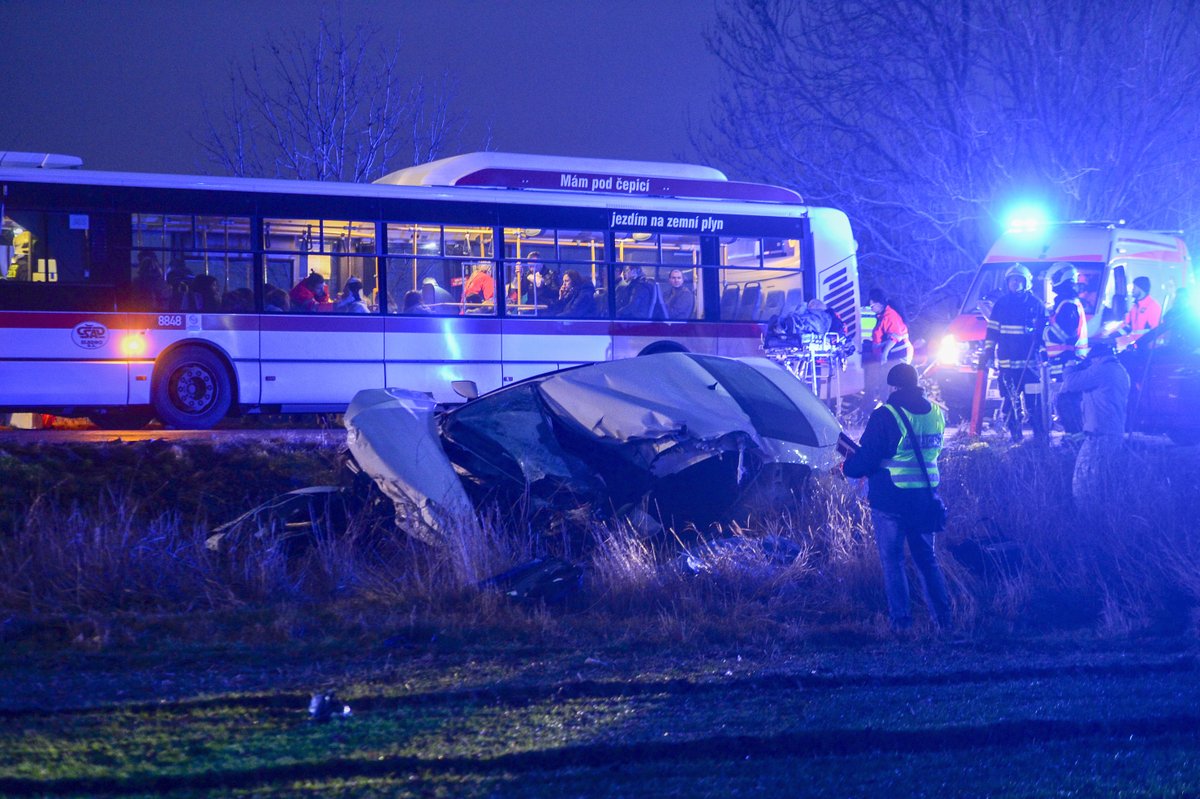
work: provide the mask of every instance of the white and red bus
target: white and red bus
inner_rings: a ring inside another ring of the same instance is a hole
[[[428,392],[439,402],[459,402],[455,381],[473,381],[480,392],[561,367],[671,348],[734,356],[759,353],[763,321],[817,296],[840,314],[854,338],[860,327],[855,241],[843,212],[804,205],[797,193],[777,187],[728,181],[718,170],[688,165],[475,152],[399,171],[369,185],[0,166],[0,410],[86,415],[108,426],[144,423],[156,415],[167,426],[204,429],[232,413],[341,411],[363,387],[398,387]],[[861,367],[855,355],[840,383],[845,394],[861,389]],[[51,167],[56,159],[39,157],[31,163]],[[636,287],[620,276],[642,273]],[[355,279],[361,288],[339,302]]]

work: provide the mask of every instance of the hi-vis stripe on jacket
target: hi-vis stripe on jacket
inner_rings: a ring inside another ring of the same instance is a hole
[[[914,447],[920,447],[931,486],[936,487],[940,482],[937,460],[941,452],[945,427],[945,421],[940,406],[934,403],[931,410],[925,414],[915,415],[886,403],[882,406],[886,408],[895,416],[901,435],[894,455],[882,464],[889,472],[893,484],[902,489],[925,488],[926,480],[916,456]],[[901,412],[908,418],[917,440],[913,440],[900,417]]]
[[[1016,293],[1007,292],[996,301],[988,322],[986,337],[988,341],[995,342],[995,366],[1004,369],[1032,369],[1037,367],[1042,346],[1041,336],[1046,320],[1046,309],[1030,291]]]
[[[1089,348],[1083,304],[1078,298],[1063,299],[1055,309],[1045,330],[1046,351],[1050,364],[1051,377],[1061,378],[1065,363],[1072,359],[1082,359],[1086,356]]]

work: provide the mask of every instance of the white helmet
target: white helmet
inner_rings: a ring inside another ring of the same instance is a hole
[[[1065,262],[1056,262],[1051,266],[1055,270],[1052,274],[1052,285],[1057,286],[1065,283],[1078,284],[1080,274],[1078,269],[1072,264]]]
[[[1005,273],[1004,277],[1006,285],[1009,279],[1013,277],[1020,277],[1024,282],[1025,289],[1032,287],[1032,275],[1029,269],[1020,263],[1014,263]]]

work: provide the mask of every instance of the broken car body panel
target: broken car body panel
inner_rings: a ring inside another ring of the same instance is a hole
[[[537,377],[491,393],[442,414],[434,421],[433,402],[396,390],[360,392],[346,416],[351,454],[391,498],[421,508],[425,522],[436,528],[439,518],[460,514],[499,490],[532,499],[535,509],[566,511],[588,505],[602,515],[654,497],[655,490],[669,488],[675,500],[663,499],[676,523],[714,517],[770,463],[822,470],[834,466],[839,423],[806,386],[772,361],[761,358],[740,360],[686,353],[665,353],[578,367]]]
[[[444,529],[448,523],[475,525],[474,509],[454,469],[439,442],[435,422],[435,402],[425,394],[394,389],[367,389],[355,395],[344,416],[349,451],[362,470],[373,479],[377,487],[397,505],[397,516],[410,517],[409,510],[416,510],[424,525],[435,530]],[[420,535],[420,531],[409,524],[410,531]]]

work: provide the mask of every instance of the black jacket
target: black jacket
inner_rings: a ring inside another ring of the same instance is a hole
[[[901,436],[900,424],[889,410],[881,406],[873,411],[869,418],[860,441],[860,449],[845,460],[843,468],[845,474],[850,477],[868,479],[868,501],[872,509],[905,517],[920,515],[926,511],[929,500],[929,489],[900,489],[892,482],[890,474],[882,463],[895,455]],[[887,403],[916,415],[928,413],[932,408],[930,401],[924,397],[923,390],[918,387],[895,390],[888,399]]]

